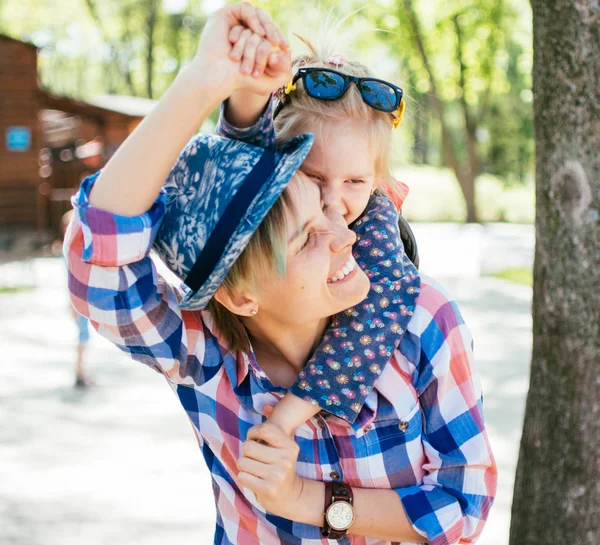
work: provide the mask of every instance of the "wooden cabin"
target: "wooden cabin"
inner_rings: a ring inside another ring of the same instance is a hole
[[[105,96],[83,101],[53,95],[40,87],[37,66],[37,50],[36,46],[0,34],[0,233],[38,230],[57,230],[59,218],[70,206],[69,202],[82,177],[100,169],[154,105],[154,101],[133,97]]]

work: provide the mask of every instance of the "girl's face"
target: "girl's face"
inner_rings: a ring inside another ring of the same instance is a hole
[[[315,132],[315,139],[310,152],[301,169],[320,189],[325,209],[335,211],[343,217],[347,225],[358,219],[366,207],[370,196],[377,186],[375,171],[375,159],[366,122],[358,120],[348,120],[331,124],[324,124],[322,131]]]
[[[288,247],[285,277],[266,282],[261,288],[257,300],[261,315],[269,314],[275,322],[295,326],[329,317],[361,302],[366,296],[370,287],[369,279],[352,258],[352,246],[357,236],[347,226],[342,216],[333,210],[324,210],[318,187],[299,171],[289,184],[296,214],[286,210],[288,226]]]

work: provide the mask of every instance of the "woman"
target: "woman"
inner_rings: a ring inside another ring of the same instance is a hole
[[[323,213],[318,188],[295,171],[313,139],[302,135],[278,154],[201,135],[178,158],[179,174],[169,178],[165,193],[160,190],[179,152],[213,108],[235,92],[279,87],[285,82],[241,75],[240,64],[229,60],[228,32],[239,23],[274,41],[281,41],[264,15],[245,3],[221,9],[208,20],[195,60],[179,76],[157,106],[119,150],[100,175],[85,181],[76,200],[76,216],[65,241],[73,305],[104,335],[132,356],[163,374],[187,412],[212,475],[217,511],[216,544],[322,543],[324,538],[367,544],[401,542],[460,543],[477,537],[484,523],[495,492],[495,469],[483,423],[478,381],[471,368],[471,339],[456,306],[437,285],[424,285],[407,334],[409,350],[395,354],[352,427],[342,420],[317,416],[299,427],[293,438],[263,419],[294,381],[326,328],[330,316],[363,299],[370,286],[365,274],[351,263],[354,236],[340,215]],[[182,299],[157,275],[147,254],[158,234],[161,250],[177,257],[175,268],[189,286]],[[245,188],[259,176],[266,180],[256,198],[243,202]],[[198,311],[213,297],[223,308],[222,312]],[[331,283],[342,268],[351,270],[342,281]],[[226,241],[211,247],[215,232]],[[223,256],[213,256],[215,248],[225,248]],[[222,209],[222,199],[237,205]],[[275,199],[293,176],[281,199]]]

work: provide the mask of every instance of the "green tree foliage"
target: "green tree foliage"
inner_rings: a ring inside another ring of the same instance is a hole
[[[482,171],[487,170],[504,176],[523,179],[524,173],[531,169],[531,153],[522,152],[531,149],[531,108],[524,93],[529,85],[528,66],[521,58],[525,51],[516,41],[519,25],[527,14],[518,11],[519,5],[511,6],[508,0],[456,2],[396,0],[396,12],[392,15],[382,9],[378,19],[381,28],[387,30],[392,53],[399,56],[416,96],[426,107],[424,111],[432,111],[438,123],[438,130],[432,133],[441,140],[441,158],[455,173],[467,203],[467,221],[476,221],[475,196],[475,180]],[[416,145],[424,145],[415,138]],[[519,160],[511,161],[516,154]]]
[[[341,52],[368,65],[375,75],[397,82],[405,89],[408,110],[397,136],[397,159],[403,162],[448,166],[453,169],[472,208],[468,218],[474,220],[474,181],[478,174],[488,171],[508,181],[523,181],[531,176],[533,151],[531,94],[531,17],[529,5],[518,0],[383,0],[366,4],[359,0],[319,0],[307,3],[288,0],[256,0],[256,4],[268,11],[289,36],[293,31],[310,38],[341,37]],[[40,75],[43,86],[58,94],[84,98],[89,95],[111,93],[157,98],[164,92],[182,65],[193,56],[207,12],[223,4],[224,0],[10,0],[0,2],[0,32],[40,45]],[[292,38],[293,50],[300,52],[302,45]]]
[[[55,93],[78,97],[94,94],[113,93],[154,98],[159,97],[172,81],[182,64],[193,56],[205,18],[200,0],[190,0],[180,13],[167,13],[164,6],[169,4],[154,0],[52,0],[42,3],[37,0],[6,0],[0,7],[0,32],[32,42],[40,47],[40,70],[42,85]]]

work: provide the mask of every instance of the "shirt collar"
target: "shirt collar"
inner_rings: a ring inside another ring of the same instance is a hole
[[[257,379],[267,379],[266,374],[258,365],[252,348],[249,353],[238,351],[234,352],[231,347],[217,329],[217,328],[211,313],[207,310],[202,310],[202,320],[207,330],[213,337],[217,339],[224,360],[233,360],[236,364],[232,367],[226,364],[226,367],[229,377],[231,383],[239,387],[246,378],[251,368]]]
[[[266,374],[257,363],[254,351],[250,349],[248,353],[240,351],[234,352],[223,337],[217,330],[212,316],[209,311],[203,310],[202,319],[206,328],[217,340],[220,346],[226,372],[231,383],[236,385],[236,389],[239,389],[251,371],[257,382],[261,385],[265,392],[275,396],[269,403],[275,403],[286,393],[283,388],[275,387],[271,384]],[[378,397],[375,389],[369,393],[361,410],[355,421],[352,425],[342,419],[332,415],[327,417],[331,422],[335,422],[342,426],[351,426],[359,437],[363,432],[365,427],[373,422],[377,415]],[[259,396],[261,400],[255,399],[249,400],[255,410],[261,414],[264,403],[263,396]]]

